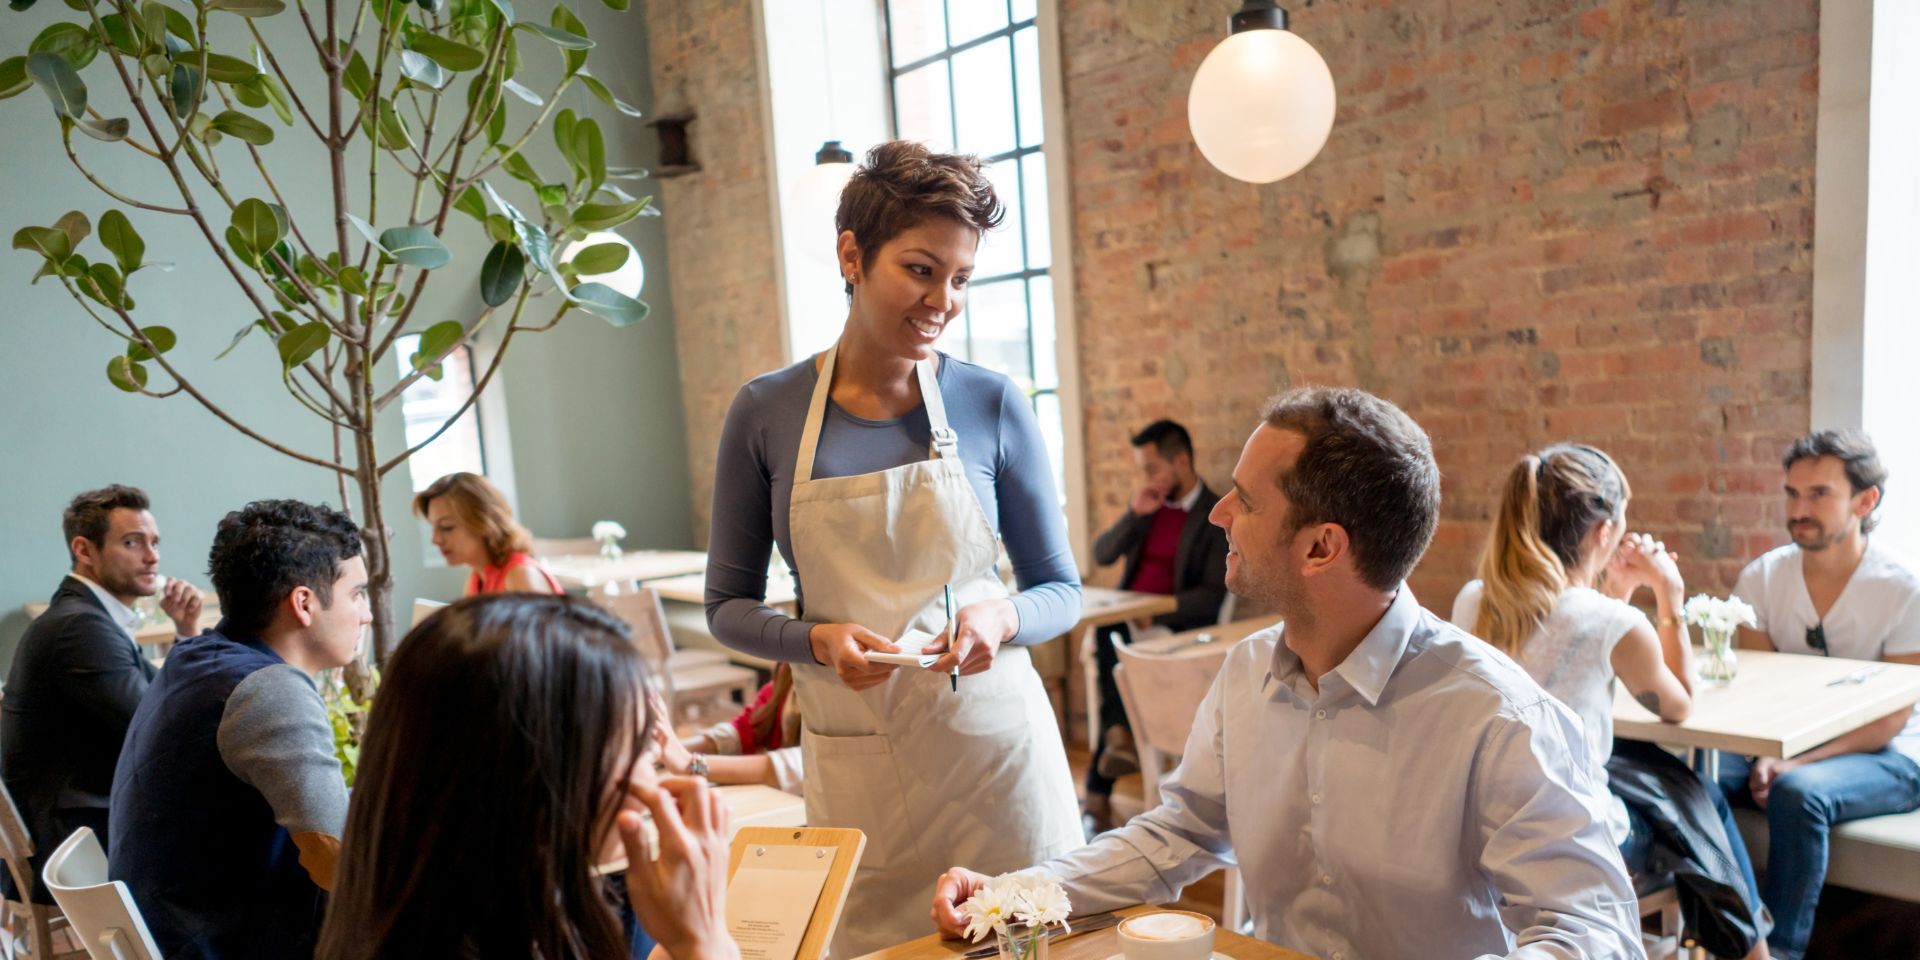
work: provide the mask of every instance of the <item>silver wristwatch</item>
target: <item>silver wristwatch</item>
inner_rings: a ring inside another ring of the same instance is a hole
[[[708,776],[709,767],[704,753],[691,753],[689,769],[691,774],[704,778]]]

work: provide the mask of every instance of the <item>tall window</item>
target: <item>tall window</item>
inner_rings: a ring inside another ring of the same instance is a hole
[[[473,391],[474,369],[468,346],[461,346],[444,360],[439,378],[422,377],[402,392],[401,402],[408,448],[431,436]],[[452,426],[407,460],[415,492],[420,491],[440,477],[455,472],[486,473],[486,458],[480,423],[479,402],[474,403]],[[393,352],[401,378],[412,373],[412,355],[418,350],[419,334],[399,338]]]
[[[988,174],[1008,211],[1003,225],[982,239],[962,324],[950,326],[940,345],[946,352],[1006,374],[1029,395],[1045,437],[1059,495],[1065,502],[1063,428],[1060,407],[1051,267],[1051,243],[1041,99],[1041,66],[1035,0],[886,0],[895,132],[901,138],[923,141],[936,150],[973,153],[989,160]]]

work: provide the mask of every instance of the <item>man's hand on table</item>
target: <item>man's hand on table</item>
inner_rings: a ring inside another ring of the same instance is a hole
[[[944,939],[961,939],[967,926],[966,918],[960,907],[977,891],[988,884],[992,877],[957,866],[947,871],[937,881],[930,914],[936,928]]]

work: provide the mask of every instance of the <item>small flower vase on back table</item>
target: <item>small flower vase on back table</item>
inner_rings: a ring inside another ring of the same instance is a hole
[[[592,528],[592,537],[600,544],[600,555],[603,560],[612,561],[617,560],[624,554],[619,541],[627,535],[622,525],[613,521],[597,521]]]

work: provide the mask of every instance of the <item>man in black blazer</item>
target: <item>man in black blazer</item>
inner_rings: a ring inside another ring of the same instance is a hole
[[[1216,623],[1226,596],[1225,569],[1228,546],[1224,530],[1207,521],[1218,498],[1195,473],[1191,438],[1184,426],[1167,419],[1149,424],[1131,439],[1134,458],[1144,478],[1131,497],[1128,512],[1094,541],[1094,561],[1103,566],[1125,557],[1122,589],[1174,595],[1179,605],[1174,612],[1155,618],[1154,623],[1179,632]],[[1087,808],[1097,830],[1106,827],[1113,779],[1137,768],[1137,758],[1112,672],[1117,660],[1109,637],[1116,633],[1129,640],[1128,625],[1120,624],[1097,632],[1095,657],[1099,668],[1101,705],[1095,754],[1086,779]]]
[[[139,616],[132,608],[134,600],[161,592],[158,570],[160,537],[145,494],[135,487],[115,485],[77,495],[62,516],[72,567],[52,597],[50,608],[30,624],[15,653],[0,707],[0,775],[25,820],[35,849],[35,902],[51,903],[39,876],[41,862],[74,830],[87,825],[106,844],[110,787],[128,725],[155,672],[133,640]],[[182,580],[168,582],[160,603],[181,637],[197,634],[201,605],[199,590]]]

